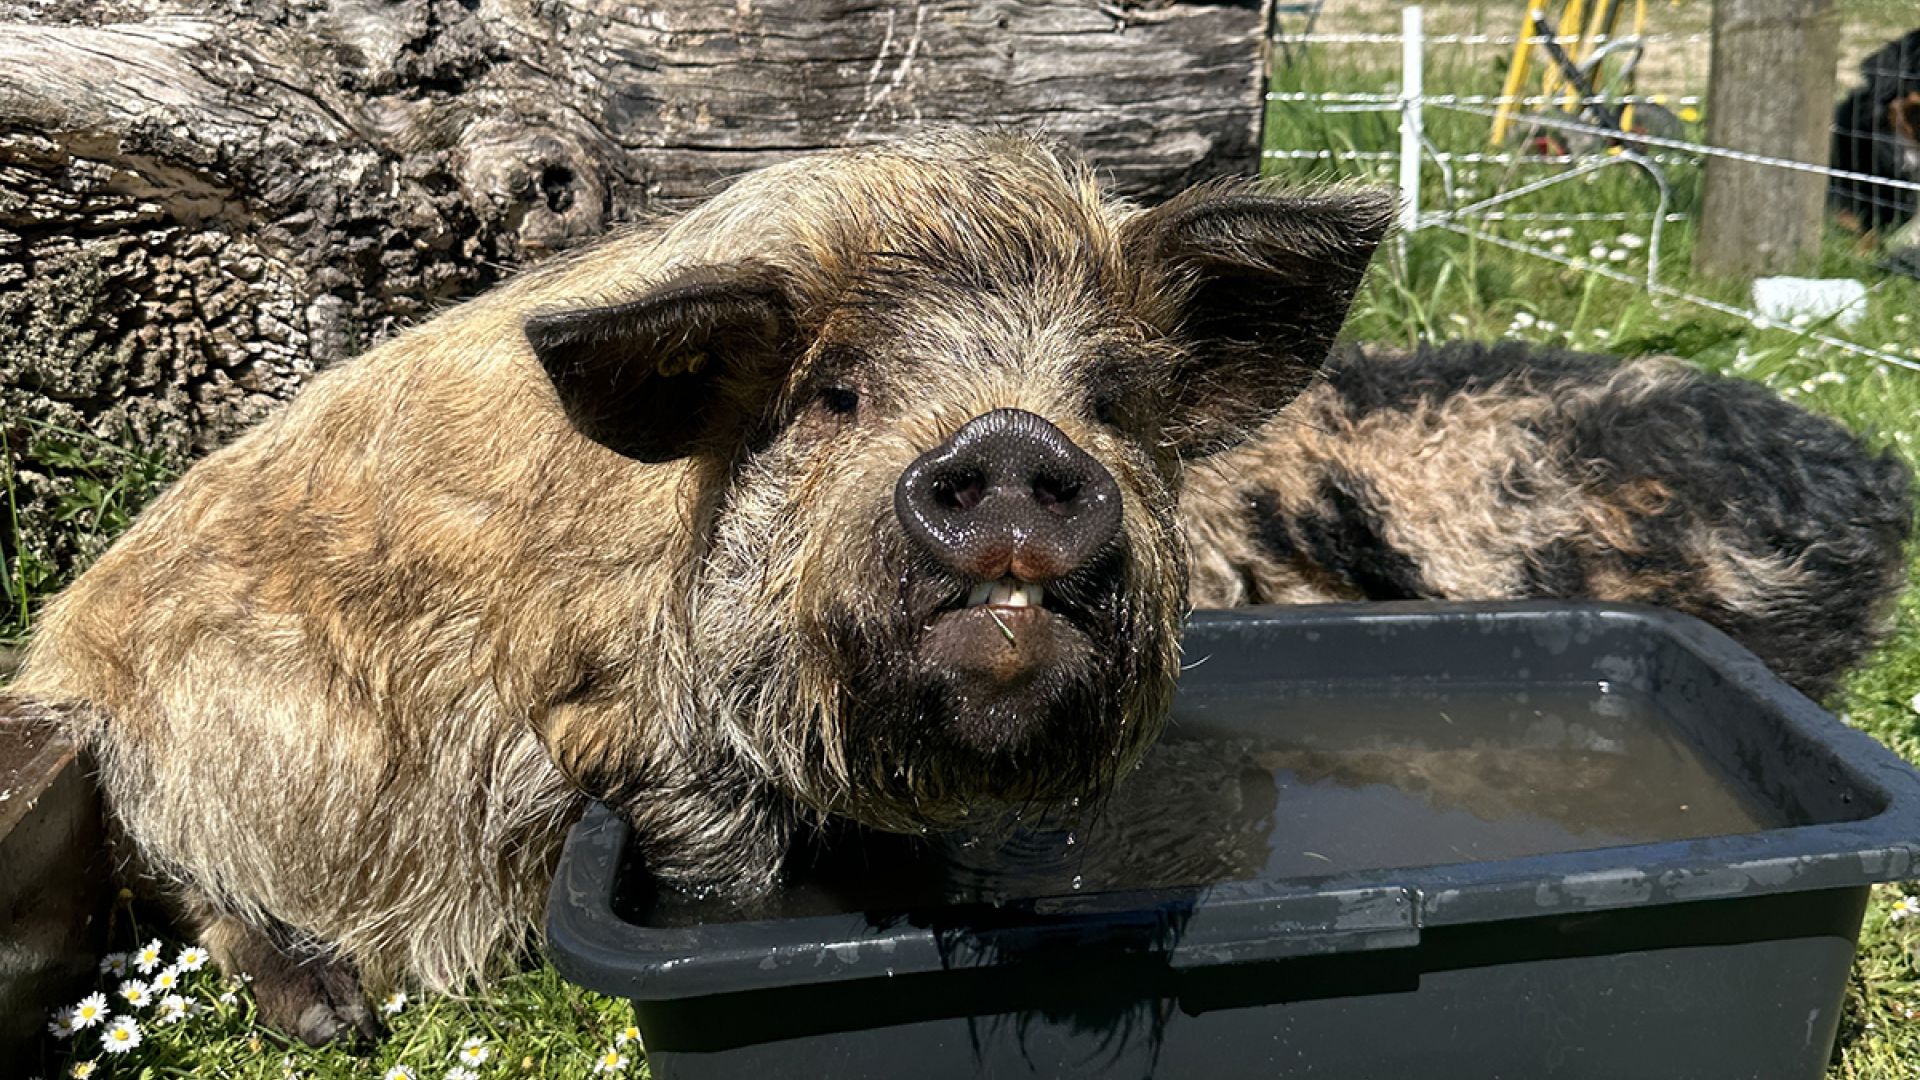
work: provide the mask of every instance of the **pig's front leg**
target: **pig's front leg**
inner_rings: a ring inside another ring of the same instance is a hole
[[[555,765],[584,794],[615,809],[634,828],[634,841],[651,876],[673,884],[745,896],[765,891],[778,877],[799,815],[789,801],[770,788],[765,779],[726,747],[700,737],[698,732],[673,730],[654,709],[623,702],[619,704],[563,706],[538,717],[535,728]]]

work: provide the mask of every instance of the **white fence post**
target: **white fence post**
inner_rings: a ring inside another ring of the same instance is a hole
[[[1399,246],[1404,259],[1407,237],[1420,226],[1420,185],[1423,140],[1422,101],[1424,94],[1424,49],[1423,12],[1420,5],[1409,5],[1402,10],[1402,59],[1399,186],[1401,194]]]

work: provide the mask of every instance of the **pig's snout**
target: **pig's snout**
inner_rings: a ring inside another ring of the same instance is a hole
[[[1121,525],[1121,495],[1112,474],[1053,424],[1031,412],[1003,407],[972,419],[942,445],[922,455],[903,472],[895,488],[895,510],[910,537],[945,566],[979,581],[996,581],[1009,577],[1030,583],[1044,583],[1071,573],[1114,539]]]

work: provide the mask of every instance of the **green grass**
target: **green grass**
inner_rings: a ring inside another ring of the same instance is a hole
[[[1707,368],[1762,382],[1914,459],[1920,432],[1920,374],[1818,345],[1791,327],[1765,327],[1675,301],[1653,301],[1643,291],[1464,237],[1431,232],[1412,238],[1406,260],[1383,258],[1355,306],[1347,335],[1362,340],[1410,343],[1417,339],[1518,337],[1626,356],[1668,352]],[[218,977],[203,972],[189,987],[211,1010],[172,1027],[146,1023],[144,1044],[97,1075],[375,1078],[404,1063],[421,1079],[443,1077],[466,1039],[481,1038],[490,1051],[482,1076],[585,1076],[631,1018],[626,1005],[570,987],[545,965],[536,965],[470,997],[419,996],[391,1019],[392,1035],[368,1053],[290,1047],[254,1024],[244,986],[232,1006],[220,1003]],[[1891,886],[1874,890],[1848,995],[1832,1076],[1849,1080],[1906,1080],[1920,1066],[1920,948],[1920,919],[1896,917],[1896,902],[1920,888]],[[16,459],[47,462],[86,480],[62,506],[60,526],[80,537],[79,550],[96,550],[169,475],[154,458],[73,431],[29,430],[30,447],[0,442],[0,468],[10,497],[17,483]],[[1910,760],[1920,761],[1920,589],[1901,601],[1894,633],[1878,655],[1852,677],[1830,706]],[[1820,274],[1858,277],[1873,284],[1868,314],[1846,337],[1902,355],[1920,357],[1920,282],[1879,276],[1848,236],[1834,233],[1823,251]],[[1558,225],[1513,222],[1487,226],[1491,232],[1637,272],[1646,253],[1643,222]],[[1267,128],[1270,146],[1390,149],[1396,145],[1392,117],[1319,113],[1275,105]],[[10,502],[4,539],[6,610],[0,617],[0,642],[27,629],[32,605],[65,577],[36,558]],[[1588,181],[1556,186],[1511,210],[1648,212],[1651,190],[1644,178],[1619,167]],[[1386,90],[1393,72],[1357,64],[1352,53],[1325,50],[1284,74],[1276,89]],[[1666,234],[1666,282],[1715,299],[1739,303],[1743,289],[1692,278],[1685,269],[1693,237],[1684,222]],[[1467,93],[1496,92],[1498,65],[1483,58],[1430,68],[1430,87]],[[1454,150],[1478,149],[1487,123],[1479,117],[1434,112],[1427,127],[1437,143]],[[1453,177],[1463,201],[1542,170],[1485,166]],[[97,1055],[91,1031],[71,1042],[47,1041],[42,1067],[49,1078]],[[1697,210],[1699,172],[1679,166],[1670,171],[1677,213]],[[1299,180],[1382,179],[1371,168],[1341,170],[1318,165],[1304,171],[1274,170]],[[1428,169],[1429,191],[1446,189],[1438,169]],[[644,1059],[636,1052],[627,1075],[644,1075]],[[1541,228],[1570,228],[1568,235],[1540,238]],[[130,924],[121,948],[137,941]]]
[[[163,459],[138,447],[22,416],[10,418],[0,429],[0,582],[0,649],[16,646],[26,638],[38,600],[54,594],[72,578],[81,563],[103,550],[131,521],[134,515],[177,474]],[[52,495],[35,501],[29,495],[37,481]],[[29,517],[36,502],[43,512]]]
[[[417,1080],[440,1080],[456,1067],[467,1067],[461,1055],[485,1055],[472,1069],[481,1077],[583,1078],[591,1075],[648,1076],[629,1005],[570,985],[548,966],[534,966],[466,996],[420,995],[378,1004],[389,1034],[371,1049],[311,1048],[289,1042],[257,1023],[248,986],[209,967],[180,974],[179,994],[197,1010],[178,1022],[162,1022],[157,1005],[136,1011],[121,1005],[115,993],[128,980],[143,979],[139,972],[102,973],[100,987],[115,1015],[132,1013],[140,1021],[140,1045],[117,1055],[100,1049],[103,1023],[64,1039],[47,1038],[42,1048],[40,1076],[65,1077],[94,1065],[92,1076],[284,1078],[379,1078],[402,1066]],[[619,1068],[600,1071],[601,1057],[611,1052],[628,1060]],[[179,955],[178,943],[167,942],[163,951],[169,964]],[[125,944],[130,952],[142,942],[129,931]]]

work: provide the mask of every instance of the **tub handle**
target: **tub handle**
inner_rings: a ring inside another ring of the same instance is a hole
[[[1169,967],[1182,970],[1322,955],[1414,947],[1420,943],[1417,890],[1403,887],[1372,887],[1324,892],[1224,900],[1199,906],[1169,953]]]

